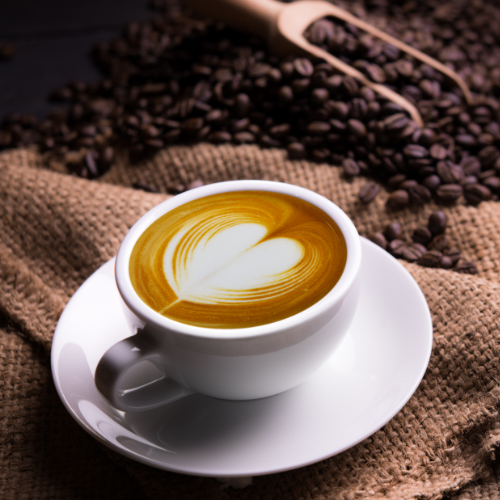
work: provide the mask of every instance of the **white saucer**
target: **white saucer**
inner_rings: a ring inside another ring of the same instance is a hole
[[[362,239],[363,256],[362,273],[362,290],[358,312],[348,336],[333,357],[303,384],[282,394],[265,399],[241,402],[218,400],[199,395],[191,395],[155,410],[131,414],[114,410],[100,395],[94,385],[93,373],[102,354],[114,343],[133,334],[123,316],[121,300],[115,285],[112,260],[105,264],[86,281],[69,302],[58,323],[52,347],[52,369],[54,381],[62,401],[75,420],[95,438],[125,456],[161,469],[188,474],[219,477],[249,476],[279,472],[311,464],[344,451],[371,435],[389,421],[403,406],[415,391],[426,370],[432,348],[432,322],[426,301],[416,282],[398,261],[366,239]]]

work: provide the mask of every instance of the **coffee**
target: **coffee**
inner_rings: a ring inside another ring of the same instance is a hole
[[[139,297],[152,309],[173,320],[197,326],[213,328],[245,328],[275,322],[297,314],[315,304],[333,288],[342,275],[347,260],[347,249],[344,237],[336,223],[318,207],[296,197],[268,191],[233,191],[209,196],[189,202],[163,215],[146,229],[135,244],[130,258],[129,271],[132,284]]]

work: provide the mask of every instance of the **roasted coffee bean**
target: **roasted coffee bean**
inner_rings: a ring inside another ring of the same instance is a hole
[[[500,178],[495,176],[491,176],[493,177],[489,177],[484,180],[483,179],[483,184],[492,191],[495,192],[500,193]]]
[[[274,126],[269,129],[269,135],[274,138],[277,139],[283,138],[287,136],[290,132],[291,128],[289,124],[285,123],[286,124],[282,124],[276,125]]]
[[[417,262],[420,266],[432,268],[439,267],[442,257],[442,252],[435,250],[430,250],[422,255]]]
[[[243,117],[244,116],[250,111],[251,103],[250,97],[246,94],[242,93],[236,96],[234,105],[237,116]]]
[[[357,176],[360,172],[360,168],[357,162],[350,158],[345,158],[342,163],[344,174],[345,176],[350,177]]]
[[[370,240],[385,250],[389,249],[388,248],[388,243],[386,239],[382,233],[379,232],[374,234],[370,237]]]
[[[447,225],[447,217],[444,212],[439,210],[434,212],[429,216],[428,223],[428,227],[431,233],[435,236],[444,233]]]
[[[280,141],[269,136],[269,135],[264,134],[260,136],[259,141],[260,146],[268,148],[277,148],[281,146],[281,142]]]
[[[102,166],[104,170],[106,170],[113,164],[115,157],[115,153],[113,148],[109,146],[106,146],[99,156],[98,160],[100,165]]]
[[[482,201],[487,201],[491,200],[492,196],[490,189],[484,185],[478,184],[467,184],[464,188],[464,196],[467,201],[468,202],[473,205],[477,205]]]
[[[443,255],[440,262],[439,266],[444,269],[450,269],[453,267],[453,263],[450,257],[445,255]]]
[[[464,274],[470,274],[474,275],[477,274],[477,268],[474,262],[470,261],[460,261],[455,265],[454,270],[457,272]]]
[[[210,134],[209,137],[210,140],[215,143],[222,143],[231,141],[232,137],[228,132],[222,131],[217,131]]]
[[[359,86],[357,81],[354,77],[348,76],[347,76],[342,79],[342,87],[350,96],[354,96],[358,93],[359,89]]]
[[[234,135],[234,139],[236,143],[242,143],[242,144],[255,142],[255,137],[253,133],[242,131],[244,132],[239,132],[235,134]]]
[[[298,142],[292,142],[294,143],[290,143],[287,147],[288,154],[291,159],[301,159],[305,157],[306,155],[306,150],[303,144],[302,144]]]
[[[426,246],[431,250],[437,250],[441,252],[443,252],[449,245],[449,238],[444,234],[440,234],[436,236],[432,239],[432,241]]]
[[[401,113],[395,113],[397,114],[391,115],[386,118],[381,122],[384,128],[390,132],[403,130],[409,123],[409,118],[405,114]]]
[[[430,149],[429,152],[431,157],[438,160],[444,160],[448,155],[448,151],[445,147],[440,144],[433,144]]]
[[[365,71],[368,77],[373,81],[377,83],[384,83],[386,80],[386,75],[384,71],[381,67],[374,64],[370,64],[366,67]]]
[[[373,201],[380,191],[380,185],[374,182],[368,182],[359,190],[358,196],[359,200],[364,204],[368,204]]]
[[[310,98],[311,104],[316,107],[318,107],[322,105],[328,100],[330,96],[329,91],[325,88],[317,88],[312,91]]]
[[[431,198],[431,192],[426,187],[422,185],[417,184],[408,188],[409,197],[412,202],[417,205],[423,205],[429,202]]]
[[[401,255],[403,259],[409,262],[416,262],[421,256],[420,252],[419,252],[415,249],[409,246],[404,246],[401,251]]]
[[[439,176],[433,174],[428,176],[423,179],[422,184],[423,185],[432,192],[436,191],[439,186],[440,186],[441,182],[441,180]]]
[[[309,59],[303,58],[299,58],[294,61],[293,65],[296,72],[300,75],[304,77],[308,77],[312,75],[314,71],[314,68],[312,64]]]
[[[494,176],[496,173],[494,169],[490,169],[480,172],[477,176],[477,178],[481,181],[483,181],[489,178]]]
[[[386,204],[388,208],[396,210],[406,207],[409,203],[410,199],[407,191],[399,189],[390,194],[387,200]]]
[[[403,252],[403,250],[406,246],[405,242],[403,240],[399,239],[394,239],[389,243],[388,247],[388,251],[397,257],[401,257]]]
[[[365,126],[361,121],[354,119],[350,119],[347,124],[348,130],[349,132],[355,136],[355,137],[360,138],[365,136],[367,131]]]
[[[414,68],[412,62],[404,59],[401,59],[395,62],[395,68],[402,76],[406,77],[410,77],[412,75]]]
[[[478,158],[474,156],[470,156],[463,159],[460,164],[466,176],[470,175],[474,175],[478,174],[481,170],[481,164]]]
[[[289,103],[293,102],[294,98],[294,94],[292,89],[290,86],[284,85],[286,86],[281,87],[278,93],[278,98],[281,102],[285,103]]]
[[[204,123],[202,118],[190,118],[185,120],[181,124],[181,130],[186,133],[191,134],[196,133],[203,127]],[[159,130],[154,127],[150,126],[149,129],[156,129],[154,134],[147,134],[152,137],[156,137],[160,134]]]
[[[147,151],[153,153],[158,151],[164,147],[165,145],[164,141],[160,139],[148,139],[144,141],[144,146]]]
[[[422,244],[414,242],[409,245],[409,247],[413,249],[419,256],[419,257],[423,255],[423,254],[427,252],[427,248]]]
[[[396,189],[402,185],[400,184],[406,180],[406,174],[395,174],[388,179],[387,184],[388,188],[391,189]]]
[[[427,157],[429,154],[428,150],[424,147],[417,144],[409,144],[403,148],[403,153],[409,158],[415,158],[415,159]]]
[[[331,129],[331,125],[327,122],[315,121],[316,122],[311,122],[307,127],[307,133],[313,135],[323,135],[327,134],[330,130]]]
[[[444,255],[450,258],[452,265],[454,265],[459,261],[460,257],[460,253],[458,249],[456,248],[446,248],[443,252]]]
[[[324,105],[325,109],[329,112],[332,117],[339,120],[345,120],[349,113],[349,107],[346,103],[342,102],[328,100]]]
[[[395,239],[401,239],[402,235],[402,229],[400,223],[396,221],[394,221],[386,226],[383,233],[385,237],[388,241],[391,241]]]
[[[206,114],[205,119],[206,122],[214,122],[218,121],[223,117],[223,113],[221,110],[217,109],[213,109]],[[172,127],[170,128],[174,128],[176,127]]]
[[[492,167],[500,156],[500,151],[494,146],[486,146],[480,150],[478,154],[478,158],[481,162],[484,167],[488,168]]]
[[[451,184],[460,183],[464,177],[464,173],[461,167],[448,160],[439,161],[436,166],[437,173],[441,179],[443,183],[447,184]]]
[[[426,245],[432,240],[433,236],[431,232],[428,227],[424,226],[418,226],[414,231],[412,237],[413,241],[421,244]]]
[[[167,143],[172,143],[177,141],[180,137],[181,133],[180,129],[174,129],[167,131],[163,136],[163,140]]]
[[[436,193],[439,199],[445,202],[453,202],[457,200],[463,193],[463,189],[461,185],[457,184],[445,184],[447,185],[442,185],[437,188]]]

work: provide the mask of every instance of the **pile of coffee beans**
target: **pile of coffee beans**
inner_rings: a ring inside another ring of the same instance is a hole
[[[80,176],[94,179],[107,171],[114,161],[116,146],[128,151],[133,161],[151,155],[168,144],[203,142],[240,144],[255,143],[262,147],[286,148],[291,159],[307,158],[340,166],[346,178],[362,175],[373,179],[360,194],[360,199],[367,204],[377,195],[379,182],[392,190],[386,206],[394,211],[410,204],[422,205],[434,198],[441,203],[463,202],[476,204],[484,200],[497,200],[500,195],[500,126],[498,98],[500,94],[500,8],[485,0],[452,0],[444,5],[436,0],[393,2],[382,0],[364,0],[343,5],[357,15],[391,30],[394,35],[457,69],[475,92],[476,105],[468,107],[459,91],[434,70],[407,57],[393,46],[379,41],[348,25],[327,19],[319,20],[305,33],[309,39],[367,74],[371,80],[386,84],[417,105],[426,125],[420,129],[399,106],[387,101],[351,77],[337,74],[327,62],[300,57],[277,58],[269,54],[264,41],[232,30],[185,11],[175,0],[153,2],[157,13],[150,22],[129,24],[121,37],[96,45],[93,56],[106,77],[95,83],[73,81],[53,91],[50,98],[63,105],[41,121],[14,113],[6,118],[0,131],[0,149],[37,143],[52,168],[66,168]]]
[[[395,221],[387,225],[383,232],[374,233],[369,239],[397,258],[401,258],[409,262],[414,262],[425,267],[451,269],[457,272],[471,274],[477,274],[477,269],[474,262],[461,260],[460,251],[451,245],[449,238],[445,234],[447,222],[446,214],[441,211],[435,211],[429,217],[427,225],[417,226],[413,232],[411,242],[404,240],[403,230],[399,222]]]
[[[310,41],[361,71],[372,81],[385,84],[416,106],[425,121],[424,129],[418,128],[401,109],[397,113],[397,105],[386,103],[393,111],[386,116],[373,116],[373,108],[378,109],[377,102],[355,93],[346,101],[350,109],[345,118],[360,119],[365,127],[364,133],[354,141],[347,122],[338,130],[336,117],[327,120],[352,159],[360,160],[393,191],[387,202],[388,208],[397,209],[412,204],[423,205],[433,196],[443,204],[462,199],[473,205],[485,200],[498,199],[500,184],[500,133],[498,97],[500,93],[500,50],[493,24],[500,21],[499,12],[480,2],[473,2],[481,7],[478,12],[469,12],[471,18],[456,20],[457,10],[464,13],[472,9],[455,2],[455,10],[450,11],[451,3],[424,14],[426,2],[420,8],[423,18],[412,19],[413,31],[402,18],[409,9],[409,2],[404,8],[391,6],[391,27],[394,35],[444,62],[462,76],[472,90],[485,93],[475,96],[476,105],[468,107],[460,90],[438,72],[402,52],[398,49],[338,20],[322,19],[313,24],[306,35]],[[374,198],[374,190],[367,185],[360,195],[360,200],[366,204]],[[483,30],[479,36],[477,30],[480,25]],[[487,12],[493,14],[489,19],[485,17]],[[351,164],[348,171],[355,172]]]

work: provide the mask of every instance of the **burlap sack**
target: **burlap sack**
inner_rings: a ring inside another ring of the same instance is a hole
[[[42,169],[42,161],[36,152],[27,150],[7,151],[0,155],[0,498],[5,499],[260,499],[429,499],[452,498],[459,500],[500,497],[495,449],[500,441],[498,406],[500,379],[498,362],[500,327],[500,203],[482,203],[478,208],[459,206],[445,209],[451,222],[447,233],[466,258],[475,260],[480,274],[474,276],[405,264],[422,288],[431,309],[434,328],[434,347],[428,370],[418,390],[399,414],[376,434],[342,454],[298,470],[254,478],[252,485],[240,490],[224,487],[215,479],[190,477],[158,470],[139,464],[101,446],[72,420],[58,398],[50,374],[50,345],[57,320],[69,298],[89,275],[115,254],[122,237],[137,218],[167,196],[129,189],[136,181],[149,182],[164,191],[169,182],[201,180],[206,183],[230,179],[271,179],[301,185],[332,199],[350,215],[362,235],[370,235],[395,217],[384,209],[385,192],[366,208],[355,197],[364,180],[344,181],[337,168],[303,161],[286,161],[284,151],[242,147],[200,145],[165,149],[152,160],[131,167],[124,158],[99,181],[88,181]],[[433,206],[407,211],[397,214],[409,235],[414,226],[425,222]]]

